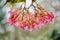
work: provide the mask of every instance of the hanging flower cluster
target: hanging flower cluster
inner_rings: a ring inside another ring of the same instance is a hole
[[[39,5],[36,7],[35,6],[35,11],[33,15],[29,10],[25,8],[20,8],[22,7],[18,8],[11,8],[11,10],[9,12],[10,16],[6,21],[11,24],[17,27],[19,27],[23,30],[29,30],[27,31],[35,30],[48,23],[52,21],[54,17],[53,13],[52,12],[48,12],[43,8]]]

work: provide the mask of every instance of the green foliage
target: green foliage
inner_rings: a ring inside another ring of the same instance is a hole
[[[55,39],[56,40],[60,40],[60,35]]]
[[[2,12],[2,8],[0,8],[0,23],[4,18],[5,14]]]
[[[26,1],[24,0],[7,0],[6,4],[8,2],[12,5],[10,6],[14,6],[15,3],[20,2]]]
[[[24,1],[25,2],[27,0],[7,0],[5,4],[4,4],[5,6],[7,2],[8,4],[8,2],[12,5],[10,6],[14,6],[15,3],[19,2],[23,2]],[[33,0],[31,1],[35,1],[37,0]]]
[[[59,39],[60,37],[57,30],[53,30],[51,37],[52,38],[55,40]]]
[[[14,6],[15,2],[10,2],[11,6]]]
[[[58,35],[57,31],[55,30],[54,29],[51,37],[53,38]]]
[[[21,2],[26,0],[7,0],[7,2]]]
[[[1,0],[0,1],[1,3]]]

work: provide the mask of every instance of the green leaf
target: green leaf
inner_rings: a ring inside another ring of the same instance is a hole
[[[24,0],[15,0],[12,2],[22,2],[26,0]]]
[[[15,2],[10,2],[11,6],[14,6]]]
[[[11,6],[15,6],[13,5],[18,2],[22,2],[26,0],[13,0],[15,1],[10,1]]]

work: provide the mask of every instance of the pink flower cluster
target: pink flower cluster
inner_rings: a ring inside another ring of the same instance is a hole
[[[35,14],[29,13],[31,12],[25,13],[19,13],[16,11],[14,10],[16,9],[12,9],[9,11],[10,15],[10,16],[6,21],[11,24],[17,27],[23,29],[21,30],[26,30],[30,31],[35,30],[41,27],[41,26],[46,24],[52,21],[54,17],[53,13],[52,12],[46,13],[40,13],[36,12],[38,13],[35,12]],[[22,10],[22,12],[23,12],[23,11]]]

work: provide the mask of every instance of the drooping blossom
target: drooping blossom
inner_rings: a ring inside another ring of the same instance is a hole
[[[10,12],[9,10],[10,17],[6,19],[8,20],[6,22],[11,24],[12,25],[13,25],[23,30],[27,30],[30,31],[38,29],[44,25],[50,22],[52,22],[52,21],[54,17],[53,13],[51,12],[46,11],[46,10],[39,5],[36,6],[38,7],[34,7],[35,11],[33,15],[29,10],[28,11],[29,7],[28,9],[24,7],[25,8],[19,7],[21,8],[11,8]]]

